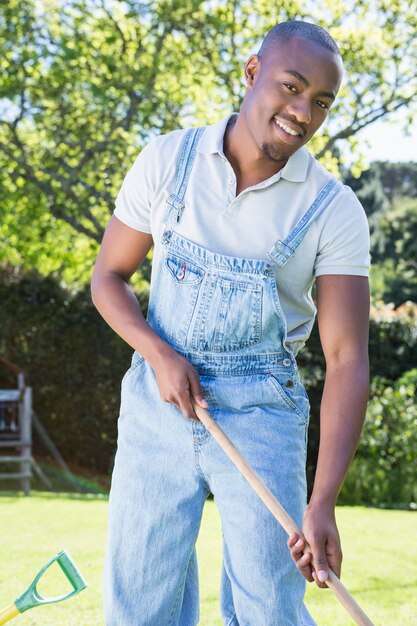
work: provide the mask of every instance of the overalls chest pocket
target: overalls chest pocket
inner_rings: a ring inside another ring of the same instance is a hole
[[[163,269],[158,286],[159,298],[155,313],[158,324],[165,336],[178,346],[185,347],[188,332],[198,296],[201,282],[205,273],[204,269],[180,253],[167,250]]]
[[[248,276],[219,275],[209,272],[198,303],[192,339],[192,346],[195,350],[207,352],[224,352],[237,350],[251,346],[260,341],[262,324],[262,284]]]

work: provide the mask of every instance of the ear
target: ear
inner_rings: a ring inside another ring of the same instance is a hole
[[[246,63],[245,68],[245,81],[248,88],[252,88],[255,82],[260,69],[260,58],[255,54],[250,56]]]

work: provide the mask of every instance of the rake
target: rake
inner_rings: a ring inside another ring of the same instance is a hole
[[[256,473],[216,422],[206,410],[193,401],[193,406],[195,413],[213,437],[251,486],[270,511],[289,535],[295,532],[301,536],[302,532],[294,521],[271,492],[264,484]],[[329,576],[325,584],[330,588],[358,626],[374,626],[374,625],[331,569],[329,569]],[[311,548],[306,541],[305,551],[311,552]],[[310,561],[314,566],[314,560]]]

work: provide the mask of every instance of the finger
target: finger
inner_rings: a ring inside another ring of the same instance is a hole
[[[297,561],[306,553],[310,554],[310,552],[303,550],[296,546],[298,546],[298,542],[297,542],[294,547],[290,549],[290,552],[292,557],[294,561]]]
[[[330,565],[332,570],[339,579],[341,578],[341,558],[334,562],[334,564],[331,560]]]
[[[193,419],[195,421],[200,421],[196,415],[193,408],[191,401],[190,392],[188,388],[180,395],[179,400],[180,408],[184,416],[189,419]]]
[[[291,533],[287,541],[287,544],[289,548],[291,548],[295,545],[299,538],[299,536],[296,532],[292,532],[294,533]]]
[[[305,547],[306,542],[304,537],[299,537],[296,542],[293,549],[299,552],[303,552]]]
[[[312,555],[309,549],[304,551],[300,546],[306,542],[298,540],[294,546],[290,550],[291,556],[297,566],[300,570],[304,569],[309,572],[311,572],[311,565]],[[303,574],[306,572],[302,572]]]
[[[327,545],[327,558],[330,569],[334,572],[336,576],[340,579],[341,575],[341,567],[343,555],[340,546],[340,542],[335,545],[331,545],[330,540]]]
[[[304,552],[306,541],[304,536],[301,536],[294,532],[288,538],[287,544],[290,549],[291,556],[295,563],[299,571],[308,582],[313,582],[312,569],[311,563],[312,555],[310,551]]]
[[[305,540],[303,537],[299,537],[301,538],[298,538],[294,545],[293,544],[291,548],[290,546],[290,551],[293,558],[298,554],[298,558],[302,555],[305,550]]]
[[[313,582],[312,569],[311,563],[312,555],[310,552],[305,552],[300,556],[296,562],[297,568],[304,578],[310,582]]]
[[[318,588],[324,589],[328,588],[325,582],[321,582],[318,577],[316,570],[312,566],[312,573],[311,571],[314,580]]]
[[[190,387],[190,391],[191,395],[196,402],[203,408],[208,408],[208,404],[204,397],[204,394],[200,384],[200,381],[198,375],[189,377]]]
[[[324,583],[327,579],[329,574],[329,568],[325,549],[325,545],[324,541],[317,541],[311,544],[314,562],[314,568],[317,575],[317,579],[316,582]],[[323,584],[318,586],[322,588],[327,586]]]
[[[312,572],[312,576],[317,586],[322,589],[328,589],[328,587],[325,582],[320,582],[318,579],[317,574],[313,567]]]

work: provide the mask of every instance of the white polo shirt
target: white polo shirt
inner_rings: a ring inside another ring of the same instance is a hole
[[[304,146],[295,152],[280,171],[269,178],[244,190],[236,198],[236,176],[223,151],[223,137],[228,120],[238,113],[233,113],[217,123],[206,127],[198,145],[196,157],[184,199],[185,208],[180,221],[174,228],[177,233],[212,251],[231,256],[266,260],[266,255],[277,239],[283,240],[309,207],[331,175],[309,152]],[[342,190],[312,225],[292,259],[284,267],[276,269],[276,280],[280,301],[287,323],[288,343],[296,355],[309,336],[314,322],[316,308],[311,296],[311,290],[315,277],[326,274],[368,275],[370,262],[369,251],[369,229],[364,209],[349,186],[343,186]],[[173,185],[177,160],[186,129],[180,129],[154,138],[144,147],[126,176],[116,200],[115,216],[133,229],[152,234],[155,244],[154,261],[158,261],[167,198]]]

